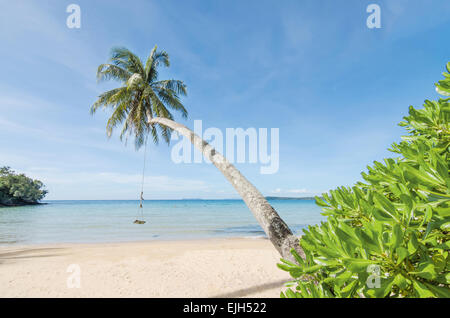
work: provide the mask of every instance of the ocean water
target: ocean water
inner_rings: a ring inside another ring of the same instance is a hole
[[[4,208],[0,208],[0,244],[80,243],[138,241],[151,240],[194,239],[221,237],[262,237],[264,233],[243,201],[239,200],[153,200],[145,201],[143,213],[146,224],[140,225],[132,223],[137,218],[141,218],[138,206],[138,201],[126,200],[113,200],[109,201],[46,201],[46,205]],[[317,224],[325,218],[313,200],[269,200],[272,205],[296,234],[301,234],[303,229],[309,225]]]

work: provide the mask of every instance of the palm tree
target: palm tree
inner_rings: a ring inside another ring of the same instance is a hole
[[[293,259],[290,252],[293,248],[304,258],[304,254],[299,245],[299,241],[275,210],[258,190],[221,154],[187,127],[174,121],[173,117],[168,108],[178,111],[186,118],[187,112],[180,100],[180,95],[186,95],[186,86],[182,81],[174,80],[158,80],[158,74],[157,69],[160,65],[169,66],[169,57],[165,51],[157,52],[155,46],[147,60],[145,66],[137,56],[125,48],[113,48],[109,64],[103,64],[99,66],[97,76],[99,80],[106,80],[113,79],[123,83],[123,86],[103,93],[90,109],[92,114],[101,107],[112,109],[112,114],[107,123],[106,127],[108,136],[111,136],[113,129],[120,123],[124,122],[120,138],[134,134],[136,150],[144,143],[148,134],[151,134],[155,143],[159,141],[158,130],[166,142],[170,143],[170,133],[175,131],[189,139],[195,147],[217,167],[238,192],[269,238],[282,257],[286,259]]]

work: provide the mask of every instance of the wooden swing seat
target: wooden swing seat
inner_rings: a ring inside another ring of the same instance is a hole
[[[133,223],[136,224],[144,224],[147,222],[145,221],[136,219]]]

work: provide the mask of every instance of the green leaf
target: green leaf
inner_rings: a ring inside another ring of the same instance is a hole
[[[362,243],[362,247],[369,250],[370,251],[381,252],[381,250],[379,246],[376,241],[375,241],[366,233],[366,229],[358,229],[358,231],[356,231],[356,233],[360,238]]]
[[[434,264],[430,261],[419,266],[419,271],[408,272],[410,273],[408,274],[414,275],[427,279],[431,280],[435,278],[436,278],[437,274],[436,273]]]
[[[405,176],[406,176],[413,181],[418,184],[423,184],[429,186],[433,188],[440,185],[440,183],[438,179],[423,171],[418,170],[410,166],[405,166]]]
[[[419,246],[419,244],[416,236],[415,233],[412,233],[409,241],[408,242],[408,253],[411,255],[415,253]]]
[[[280,261],[289,266],[293,267],[297,267],[298,265],[290,261],[284,259],[280,259]]]
[[[427,286],[418,281],[413,281],[414,288],[420,298],[426,298],[435,297],[435,296],[427,287]]]
[[[303,266],[305,264],[303,259],[293,247],[291,250],[291,254],[293,255],[295,260],[296,260],[299,265]]]
[[[424,284],[436,297],[445,298],[450,298],[450,289],[438,286],[433,285],[428,283],[424,283]]]
[[[336,274],[335,281],[337,286],[341,286],[351,278],[354,272],[350,271],[347,270],[343,272],[337,275]]]
[[[283,264],[277,263],[277,265],[276,263],[277,267],[284,271],[290,272],[289,271],[291,270],[291,266],[290,266]]]
[[[322,265],[315,265],[307,267],[306,266],[303,270],[303,273],[306,274],[308,274],[313,273],[317,271],[323,267]]]
[[[298,278],[301,277],[304,273],[303,269],[299,267],[294,267],[289,270],[290,275],[294,278]]]
[[[336,227],[335,230],[335,232],[339,239],[340,239],[343,241],[350,242],[355,245],[360,246],[361,246],[361,243],[358,241],[352,236],[348,234],[347,233],[347,232],[338,227]],[[340,256],[338,252],[336,256]]]
[[[316,196],[315,199],[315,201],[318,206],[325,207],[329,207],[329,205],[323,200],[321,198]]]
[[[436,208],[435,209],[435,210],[439,216],[444,217],[450,217],[450,206],[440,206]]]
[[[393,283],[399,287],[400,289],[404,290],[408,288],[411,282],[401,274],[399,274],[395,276],[394,281]]]
[[[395,220],[394,219],[391,214],[386,213],[382,210],[378,209],[373,209],[372,212],[373,217],[377,220],[382,222],[391,223]]]
[[[394,283],[394,278],[390,277],[392,278],[380,278],[380,287],[378,288],[370,288],[366,287],[366,294],[370,296],[370,297],[383,298],[387,296],[391,291],[391,289]]]
[[[392,203],[382,195],[377,192],[375,192],[374,195],[374,200],[376,204],[376,206],[380,207],[381,209],[393,218],[396,219],[393,214],[397,213],[396,212],[396,209]]]
[[[392,248],[395,249],[398,247],[399,247],[403,240],[403,232],[399,224],[394,224],[392,231],[391,244]]]
[[[287,288],[285,292],[285,293],[288,299],[289,298],[297,298],[295,293],[289,288]]]
[[[345,258],[342,260],[344,264],[350,271],[355,272],[366,272],[369,265],[371,265],[377,263],[371,260],[352,258]]]
[[[354,291],[357,286],[358,282],[356,279],[348,284],[343,288],[341,290],[341,294],[344,298],[352,296]]]
[[[450,222],[446,222],[440,226],[440,229],[444,231],[450,231]]]
[[[398,247],[396,251],[398,256],[396,264],[398,265],[399,264],[408,257],[408,250],[406,248],[402,247]]]

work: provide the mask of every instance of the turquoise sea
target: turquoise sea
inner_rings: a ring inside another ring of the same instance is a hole
[[[145,201],[144,218],[147,223],[142,225],[132,224],[140,214],[137,201],[127,200],[111,200],[109,201],[46,201],[44,205],[4,208],[0,208],[0,244],[21,244],[115,242],[153,240],[192,239],[228,237],[262,237],[264,233],[242,200],[157,200]],[[325,219],[321,214],[320,208],[316,206],[313,200],[270,200],[271,204],[288,224],[295,233],[301,234],[303,228],[309,225],[316,224]]]

